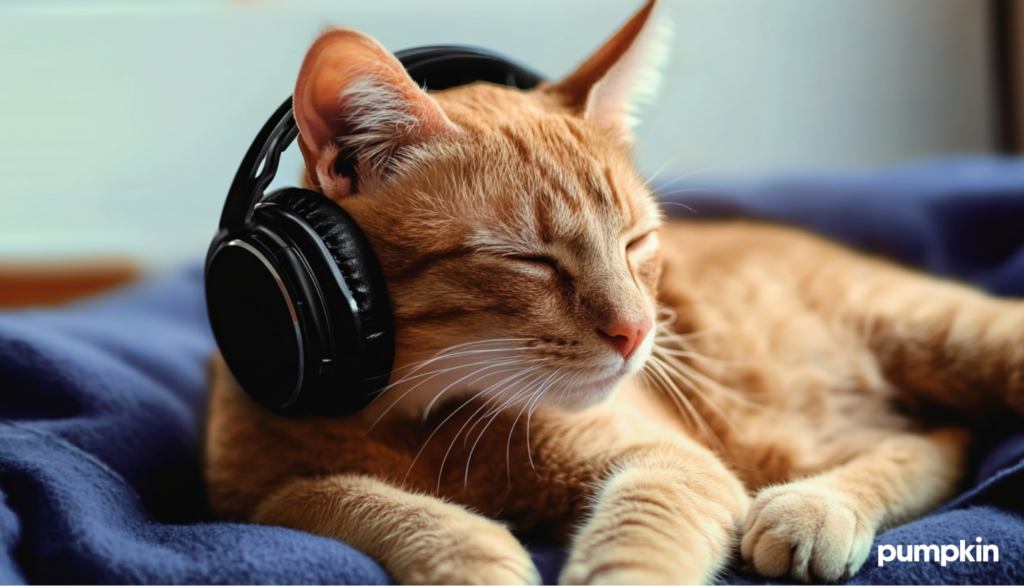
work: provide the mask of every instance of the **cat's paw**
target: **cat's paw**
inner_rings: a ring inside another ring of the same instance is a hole
[[[624,544],[620,534],[585,530],[577,539],[559,578],[559,583],[564,585],[629,584],[695,584],[708,583],[715,572],[709,561],[686,550],[660,532],[651,532],[648,538],[638,539],[633,535],[632,544]]]
[[[779,577],[789,575],[802,582],[822,581],[833,582],[851,576],[856,573],[869,555],[874,536],[874,527],[855,500],[832,489],[806,481],[777,486],[763,490],[756,498],[749,512],[741,544],[742,557],[760,574],[769,577]]]
[[[681,580],[665,569],[646,568],[644,562],[651,554],[637,551],[632,555],[627,554],[610,558],[594,559],[590,560],[569,558],[558,580],[558,586],[637,586],[641,584],[645,586],[675,586],[690,582]]]
[[[473,519],[470,523],[452,527],[442,539],[429,539],[433,544],[421,543],[433,551],[419,551],[406,557],[408,564],[392,570],[395,579],[401,584],[541,584],[541,578],[528,552],[506,528],[484,519]]]
[[[589,568],[587,563],[570,563],[565,568],[558,582],[558,586],[636,586],[640,585],[649,586],[676,586],[677,582],[667,575],[636,568]]]

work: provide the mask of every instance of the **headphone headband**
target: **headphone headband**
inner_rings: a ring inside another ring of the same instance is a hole
[[[249,222],[256,204],[262,199],[266,188],[275,177],[281,153],[288,147],[298,134],[298,128],[293,115],[291,97],[288,97],[277,109],[264,125],[248,150],[231,184],[221,217],[219,226],[221,230],[239,228]]]

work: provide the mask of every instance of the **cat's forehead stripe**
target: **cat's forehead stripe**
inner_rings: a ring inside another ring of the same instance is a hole
[[[546,187],[559,196],[574,213],[582,213],[585,205],[591,213],[601,213],[605,220],[614,219],[624,220],[628,224],[633,217],[631,206],[623,200],[620,192],[616,187],[611,167],[599,161],[599,155],[588,150],[579,130],[565,120],[565,125],[556,127],[557,133],[534,137],[532,149],[528,148],[520,134],[505,126],[504,134],[520,154],[526,150],[529,154],[520,160],[530,165],[543,180]],[[563,129],[573,129],[568,133]]]
[[[504,125],[498,130],[513,147],[521,159],[525,162],[530,161],[532,157],[531,151],[524,141],[511,126]]]
[[[571,182],[566,181],[565,175],[557,165],[547,157],[535,156],[534,160],[536,169],[548,193],[562,197],[570,207],[579,209],[579,202],[576,196],[574,187]]]
[[[545,244],[551,244],[555,238],[552,214],[552,202],[550,196],[541,194],[537,199],[533,208],[536,221],[536,229],[537,237]]]
[[[632,211],[630,207],[625,204],[618,189],[616,188],[614,178],[613,179],[611,168],[607,164],[604,168],[604,178],[611,196],[614,202],[615,207],[623,213],[628,213]]]

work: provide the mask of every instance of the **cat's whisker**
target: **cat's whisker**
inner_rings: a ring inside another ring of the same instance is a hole
[[[484,417],[487,417],[494,413],[495,411],[500,410],[504,407],[500,406],[494,408],[490,411],[484,414]],[[512,398],[519,396],[522,392],[523,394],[523,390],[516,392],[516,394],[512,396],[514,397]],[[543,373],[540,375],[543,376]]]
[[[522,400],[521,397],[532,392],[533,388],[531,385],[534,385],[538,379],[544,375],[544,373],[536,373],[531,379],[524,388],[517,391],[498,406],[493,407],[488,411],[483,414],[477,423],[489,417],[498,415],[507,409],[508,406],[516,404]],[[472,432],[472,426],[468,432]]]
[[[403,484],[407,479],[411,471],[423,453],[430,441],[441,428],[448,421],[466,406],[472,403],[475,399],[481,395],[483,391],[470,395],[461,405],[456,408],[437,425],[421,446],[416,455],[410,464],[403,479]],[[440,487],[440,480],[438,486]]]
[[[715,362],[723,364],[728,364],[732,362],[706,356],[696,352],[680,350],[675,350],[662,346],[658,351],[664,354],[675,356],[683,358],[688,358],[710,362]]]
[[[438,473],[438,486],[440,487],[444,466],[453,448],[459,437],[466,428],[475,418],[477,414],[500,396],[500,391],[492,394],[490,398],[473,413],[467,419],[462,426],[453,437],[452,441],[443,458]],[[517,376],[516,373],[492,385],[483,391],[476,394],[476,397],[489,393]]]
[[[668,365],[678,372],[680,376],[687,380],[693,380],[702,384],[708,389],[718,390],[717,397],[744,404],[749,407],[760,408],[761,406],[742,393],[721,383],[685,362],[682,358],[687,358],[700,360],[721,365],[740,365],[745,363],[737,361],[727,361],[711,358],[692,351],[672,351],[664,347],[660,341],[655,346],[652,355],[658,356]],[[704,392],[696,391],[703,396]],[[709,403],[711,399],[704,397]]]
[[[513,394],[512,398],[508,399],[502,404],[492,408],[486,412],[467,430],[466,435],[467,436],[465,441],[468,441],[468,435],[472,432],[476,425],[493,414],[494,415],[498,414],[508,403],[511,400],[520,395],[524,391],[520,390]],[[541,366],[535,366],[519,374],[524,375],[542,368]],[[506,386],[512,386],[512,381],[509,381]],[[518,378],[518,375],[514,376],[509,378]]]
[[[475,354],[521,350],[526,348],[503,348],[499,349],[491,349],[459,352],[455,353],[447,353],[428,360],[417,362],[395,370],[394,372],[399,372],[415,366],[414,370],[403,377],[380,390],[374,400],[375,400],[392,388],[398,385],[420,377],[449,371],[450,369],[443,369],[440,371],[429,371],[425,373],[413,374],[428,364],[448,359],[459,358]],[[462,368],[469,365],[458,365],[451,368]],[[510,357],[499,357],[495,360],[502,360]]]
[[[681,411],[689,414],[689,418],[694,425],[700,428],[710,446],[719,451],[722,449],[721,441],[704,418],[699,413],[686,396],[681,391],[673,378],[660,359],[652,355],[648,364],[653,368],[649,371],[661,380],[661,388],[676,404]]]
[[[457,344],[438,350],[425,350],[407,353],[413,355],[431,353],[435,356],[440,356],[441,354],[465,348],[490,344],[512,342],[527,342],[536,341],[536,338],[490,338],[492,339],[476,340]]]
[[[531,405],[535,400],[539,400],[547,390],[564,378],[568,373],[560,375],[551,382],[545,381],[540,388],[526,399],[523,410],[517,416],[516,420],[513,424],[513,428],[520,418],[523,412],[527,411],[526,446],[528,459],[532,469],[536,470],[532,457],[532,449],[530,443],[530,418],[532,415]],[[511,442],[511,431],[509,440]]]
[[[527,414],[527,431],[526,435],[527,451],[531,467],[535,472],[536,470],[535,464],[532,458],[532,449],[530,441],[530,433],[533,413],[546,392],[546,390],[543,392],[537,393],[535,398],[531,399],[527,404],[529,408]]]
[[[680,175],[676,175],[677,180],[693,176],[699,174],[704,174],[714,172],[724,172],[745,177],[751,177],[752,175],[751,170],[735,167],[717,165],[719,166],[714,166],[695,169]]]
[[[483,365],[488,365],[483,368],[499,366],[515,363],[516,359],[511,359],[507,357],[502,357],[453,367],[439,371],[432,371],[429,377],[421,381],[406,391],[388,406],[366,431],[368,433],[397,405],[407,396],[420,386],[436,377],[451,371],[463,368],[468,368]],[[429,409],[440,395],[440,392],[431,402],[427,408],[429,412]],[[481,371],[477,370],[456,382],[456,383]],[[373,399],[375,400],[380,397],[383,393]]]
[[[476,365],[502,361],[512,359],[506,356],[501,356],[476,362],[461,364],[438,370],[434,370],[414,375],[410,374],[388,385],[381,390],[379,396],[390,389],[407,382],[423,377],[431,377],[458,369]]]
[[[660,354],[680,359],[690,359],[713,364],[735,366],[743,365],[750,363],[734,360],[727,360],[708,356],[692,350],[679,350],[667,347],[664,340],[656,339],[655,346],[652,352],[656,351]]]
[[[469,399],[441,421],[434,429],[427,438],[413,462],[415,464],[431,439],[444,424],[452,418],[455,414],[474,401],[481,395],[488,393],[498,385],[508,380],[507,378],[489,386],[472,394]],[[453,445],[449,448],[449,452],[445,452],[438,475],[438,488],[440,485],[440,472],[443,471],[444,465],[448,455],[457,440],[465,424],[453,438]],[[467,384],[471,384],[484,377],[511,371],[522,370],[520,369],[505,369],[500,371],[486,373],[481,375]],[[483,404],[485,406],[490,403],[489,401]],[[435,401],[438,398],[434,397]],[[472,415],[469,419],[472,420]]]
[[[435,362],[452,358],[483,353],[491,353],[507,351],[518,351],[531,349],[534,347],[518,345],[503,345],[508,342],[527,341],[535,340],[532,338],[511,338],[507,339],[496,339],[475,341],[455,345],[433,352],[430,358],[414,362],[395,369],[394,372],[400,372],[408,370],[415,371]],[[487,347],[496,344],[504,344],[497,348]],[[421,354],[425,352],[414,353]]]
[[[660,205],[672,205],[681,207],[685,209],[694,214],[698,214],[698,212],[693,208],[689,206],[679,202],[659,202]]]
[[[423,415],[424,420],[428,417],[433,407],[443,394],[455,385],[462,381],[468,377],[463,377],[449,385],[435,396],[427,405],[424,410]],[[523,363],[523,361],[512,359],[504,364],[510,364]],[[535,362],[537,360],[529,360],[525,363]],[[472,382],[474,383],[482,377],[479,377]],[[508,372],[507,371],[499,371],[501,372]],[[494,372],[489,374],[495,374]]]
[[[506,463],[508,474],[508,480],[511,485],[510,447],[515,427],[524,412],[528,406],[530,401],[535,394],[542,392],[546,385],[554,384],[564,376],[564,374],[559,376],[549,383],[550,380],[562,371],[561,367],[552,372],[548,378],[539,385],[538,389],[525,399],[523,409],[520,410],[510,427],[509,436],[506,447]],[[532,456],[531,461],[532,464]]]
[[[566,396],[575,386],[582,375],[581,373],[576,373],[567,381],[561,387],[559,391],[558,404],[561,405]]]
[[[658,305],[656,309],[656,315],[655,320],[657,329],[656,332],[658,336],[667,336],[680,341],[684,344],[693,339],[703,337],[716,331],[720,328],[706,328],[685,333],[685,334],[673,331],[671,327],[675,324],[678,319],[678,315],[673,308],[663,305]]]
[[[521,347],[510,346],[501,348],[491,348],[467,350],[463,349],[457,352],[447,351],[442,354],[435,354],[432,358],[406,365],[395,370],[394,372],[411,369],[415,372],[425,366],[441,360],[477,354],[487,353],[506,352],[520,351],[536,349],[532,347]]]
[[[504,404],[494,411],[494,413],[481,430],[469,452],[466,460],[465,469],[464,486],[468,486],[468,482],[469,468],[471,460],[476,448],[487,429],[510,403],[518,396],[522,395],[525,391],[519,391],[511,399],[507,400]],[[467,432],[467,436],[471,433],[473,428],[478,424],[476,422]],[[478,422],[487,417],[486,413]],[[542,372],[540,376],[544,376]]]
[[[709,442],[709,446],[720,453],[724,451],[724,445],[719,436],[707,421],[696,408],[686,395],[677,386],[673,388],[673,394],[679,397],[680,399],[693,414],[693,419],[698,423]],[[718,413],[727,426],[734,429],[730,420],[721,416],[721,412],[712,405],[704,401],[705,405],[706,404]],[[691,382],[684,380],[684,384],[693,390],[694,386]]]
[[[483,374],[481,374],[471,381],[467,382],[466,385],[468,387],[474,384],[483,378],[507,372],[515,372],[520,370],[517,366]],[[433,406],[447,390],[449,390],[455,383],[452,384],[444,389],[435,396],[427,406],[424,412],[423,420],[425,421],[429,416],[429,412]],[[503,364],[501,366],[513,365],[518,362],[513,360]],[[492,385],[481,392],[483,393],[487,393],[496,386]]]
[[[707,423],[700,415],[686,397],[678,389],[668,374],[660,370],[652,362],[652,367],[641,372],[646,383],[653,388],[661,388],[677,408],[681,416],[685,417],[695,428],[699,429],[709,446],[716,447],[720,449],[722,445],[720,440]]]
[[[671,165],[685,157],[685,154],[678,154],[669,158],[663,163],[659,167],[651,176],[644,180],[642,185],[644,189],[650,190],[652,183]],[[656,126],[652,126],[652,130],[657,127]]]
[[[754,408],[762,409],[762,405],[754,401],[746,395],[709,377],[703,373],[687,364],[673,357],[666,357],[686,374],[691,378],[702,383],[709,388],[718,389],[720,397]]]
[[[659,192],[659,196],[669,196],[676,195],[684,193],[701,192],[708,192],[712,191],[706,188],[696,187],[692,187],[690,188],[685,188],[664,192]],[[677,203],[679,202],[675,202],[659,201],[658,204]]]
[[[693,379],[696,378],[720,390],[718,397],[733,397],[734,393],[726,392],[727,388],[704,376],[687,365],[674,359],[667,360],[653,355],[655,362],[665,369],[674,373],[678,379],[700,397],[702,403],[715,412],[720,420],[726,424],[735,433],[736,428],[731,418],[711,398]]]
[[[445,370],[447,371],[484,364],[488,364],[487,365],[458,379],[437,393],[423,411],[421,418],[424,422],[429,417],[429,413],[433,406],[442,395],[454,385],[468,378],[478,375],[475,379],[466,383],[467,387],[484,377],[504,372],[507,372],[515,369],[507,369],[491,372],[486,372],[487,369],[515,364],[518,360],[506,358],[501,359],[491,360],[451,368]],[[408,394],[425,381],[422,381],[415,386],[407,391],[400,397],[375,421],[374,425],[392,408],[396,405]]]
[[[463,408],[473,402],[475,399],[488,392],[494,385],[472,394],[469,398],[442,420],[429,435],[420,448],[410,465],[406,473],[405,478],[407,478],[412,469],[426,448],[430,441],[443,426],[448,421]],[[498,372],[487,373],[480,376],[488,376],[516,369],[506,369]],[[479,373],[489,367],[485,367],[485,369],[478,370],[474,374]],[[444,461],[442,461],[441,469],[443,472]],[[458,435],[457,433],[453,441],[457,439]],[[440,486],[440,472],[439,474],[439,488]],[[444,459],[447,460],[447,452]]]
[[[400,397],[394,401],[367,431],[371,430],[389,411],[410,393],[424,383],[445,373],[462,368],[466,368],[487,363],[487,361],[458,365],[445,369],[431,371],[415,374],[419,370],[423,368],[428,364],[444,360],[484,353],[502,352],[529,349],[521,347],[473,350],[465,350],[458,352],[452,352],[453,349],[464,348],[470,345],[503,342],[510,340],[533,340],[533,338],[512,338],[477,341],[455,345],[430,359],[413,364],[398,370],[395,372],[411,367],[416,367],[405,376],[380,390],[371,402],[376,401],[388,391],[399,385],[421,377],[427,378],[408,390]],[[507,360],[512,357],[498,357],[491,360],[498,361]]]
[[[641,191],[654,192],[660,211],[662,211],[661,205],[677,205],[686,209],[695,214],[699,213],[692,208],[680,202],[667,202],[664,198],[688,192],[698,192],[713,193],[714,189],[710,187],[696,187],[676,189],[668,192],[654,189],[652,185],[665,170],[676,161],[680,159],[685,155],[678,155],[665,161],[651,176],[644,180],[640,188],[633,192],[632,196],[643,195]],[[683,179],[701,173],[726,171],[737,175],[749,176],[750,172],[742,169],[722,166],[716,166],[697,169],[676,176],[675,180]]]
[[[512,439],[514,434],[514,430],[516,425],[527,408],[530,400],[538,392],[535,390],[523,400],[523,405],[513,422],[509,430],[509,434],[506,444],[506,465],[508,486],[511,486],[511,473],[510,452]]]
[[[681,402],[679,397],[671,389],[671,385],[670,381],[666,381],[663,375],[657,370],[653,360],[642,372],[655,389],[660,389],[668,396],[679,411],[681,415],[685,417],[692,424],[699,427],[699,422],[694,420],[693,415]]]
[[[675,365],[683,376],[700,382],[709,388],[719,390],[719,396],[754,407],[761,407],[741,393],[725,385],[686,363],[683,358],[702,361],[707,363],[730,366],[749,364],[743,361],[724,360],[706,356],[694,350],[689,341],[713,331],[709,329],[683,334],[675,333],[671,328],[677,318],[675,312],[668,307],[660,307],[658,313],[659,318],[656,324],[656,340],[652,354],[660,356],[666,362]],[[674,345],[677,349],[669,348]]]
[[[643,126],[647,126],[647,130],[644,136],[637,142],[640,144],[645,144],[649,139],[652,133],[663,127],[662,125],[666,118],[670,116],[670,112],[664,112],[654,121],[648,120]],[[670,163],[686,156],[686,153],[681,153],[672,157],[655,172],[655,176],[663,170]]]

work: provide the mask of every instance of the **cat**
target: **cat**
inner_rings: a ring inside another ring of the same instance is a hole
[[[483,83],[428,93],[415,85],[395,58],[371,37],[351,29],[328,29],[316,39],[302,63],[293,99],[307,186],[340,204],[364,230],[384,270],[394,311],[398,354],[390,386],[367,409],[347,419],[284,419],[258,408],[239,388],[219,357],[214,359],[204,469],[211,508],[222,518],[285,526],[343,540],[376,559],[401,583],[538,583],[540,575],[512,531],[566,542],[570,554],[559,579],[565,584],[709,582],[735,560],[764,576],[831,582],[853,575],[866,560],[875,533],[924,514],[954,494],[964,473],[971,423],[997,414],[1024,411],[1024,305],[873,259],[794,228],[748,222],[667,222],[631,162],[635,107],[663,50],[651,0],[593,55],[563,80],[525,92]],[[932,418],[932,407],[956,412],[960,419]]]

